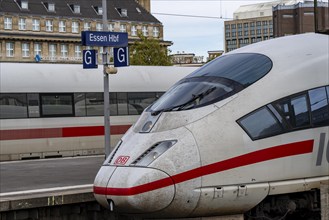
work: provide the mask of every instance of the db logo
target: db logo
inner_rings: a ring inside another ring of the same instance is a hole
[[[115,160],[114,164],[117,165],[125,165],[127,161],[128,161],[130,157],[128,156],[120,156]]]

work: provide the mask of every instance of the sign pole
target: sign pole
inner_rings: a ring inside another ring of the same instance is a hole
[[[104,149],[105,147],[105,154],[106,158],[108,157],[111,151],[110,128],[110,106],[109,85],[109,76],[107,72],[106,71],[106,67],[108,64],[109,60],[104,60],[105,58],[108,59],[109,46],[104,46],[103,49],[104,54],[103,57],[103,67],[104,87],[104,128],[105,144]],[[103,13],[102,12],[103,29],[104,31],[108,31],[107,12],[107,0],[102,0],[102,5]]]

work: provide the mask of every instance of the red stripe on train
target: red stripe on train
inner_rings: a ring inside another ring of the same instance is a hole
[[[104,126],[89,126],[85,127],[75,127],[53,128],[47,128],[29,129],[7,130],[0,130],[0,140],[10,140],[31,139],[50,138],[73,137],[96,136],[100,136],[104,135]],[[132,125],[111,125],[111,135],[121,135],[125,133]]]
[[[269,148],[245,154],[222,161],[214,163],[184,172],[174,175],[170,177],[158,180],[148,183],[128,188],[124,188],[102,187],[94,186],[94,193],[97,194],[107,195],[122,196],[130,196],[151,191],[190,180],[200,177],[224,171],[249,165],[257,163],[281,158],[309,153],[313,151],[314,140],[306,140],[306,141],[290,143]]]

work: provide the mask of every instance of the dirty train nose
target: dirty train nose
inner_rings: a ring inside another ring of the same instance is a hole
[[[171,177],[162,171],[153,168],[131,167],[125,167],[107,166],[103,165],[97,175],[94,184],[94,194],[97,201],[105,207],[113,209],[116,211],[123,211],[126,213],[142,213],[158,211],[167,207],[172,201],[175,195],[175,188]]]

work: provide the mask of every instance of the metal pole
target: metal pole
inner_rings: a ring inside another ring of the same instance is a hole
[[[108,60],[103,60],[103,70],[104,82],[104,128],[105,144],[104,149],[105,147],[105,156],[108,157],[110,153],[111,149],[110,132],[110,108],[109,87],[109,77],[107,72],[106,74],[106,66],[108,62]],[[103,11],[102,15],[103,27],[103,31],[108,31],[107,12],[107,0],[102,0],[102,7]],[[109,50],[109,47],[104,46],[103,48],[103,52],[107,54],[108,54]],[[108,56],[102,56],[104,57],[102,58],[107,57],[108,59]]]

